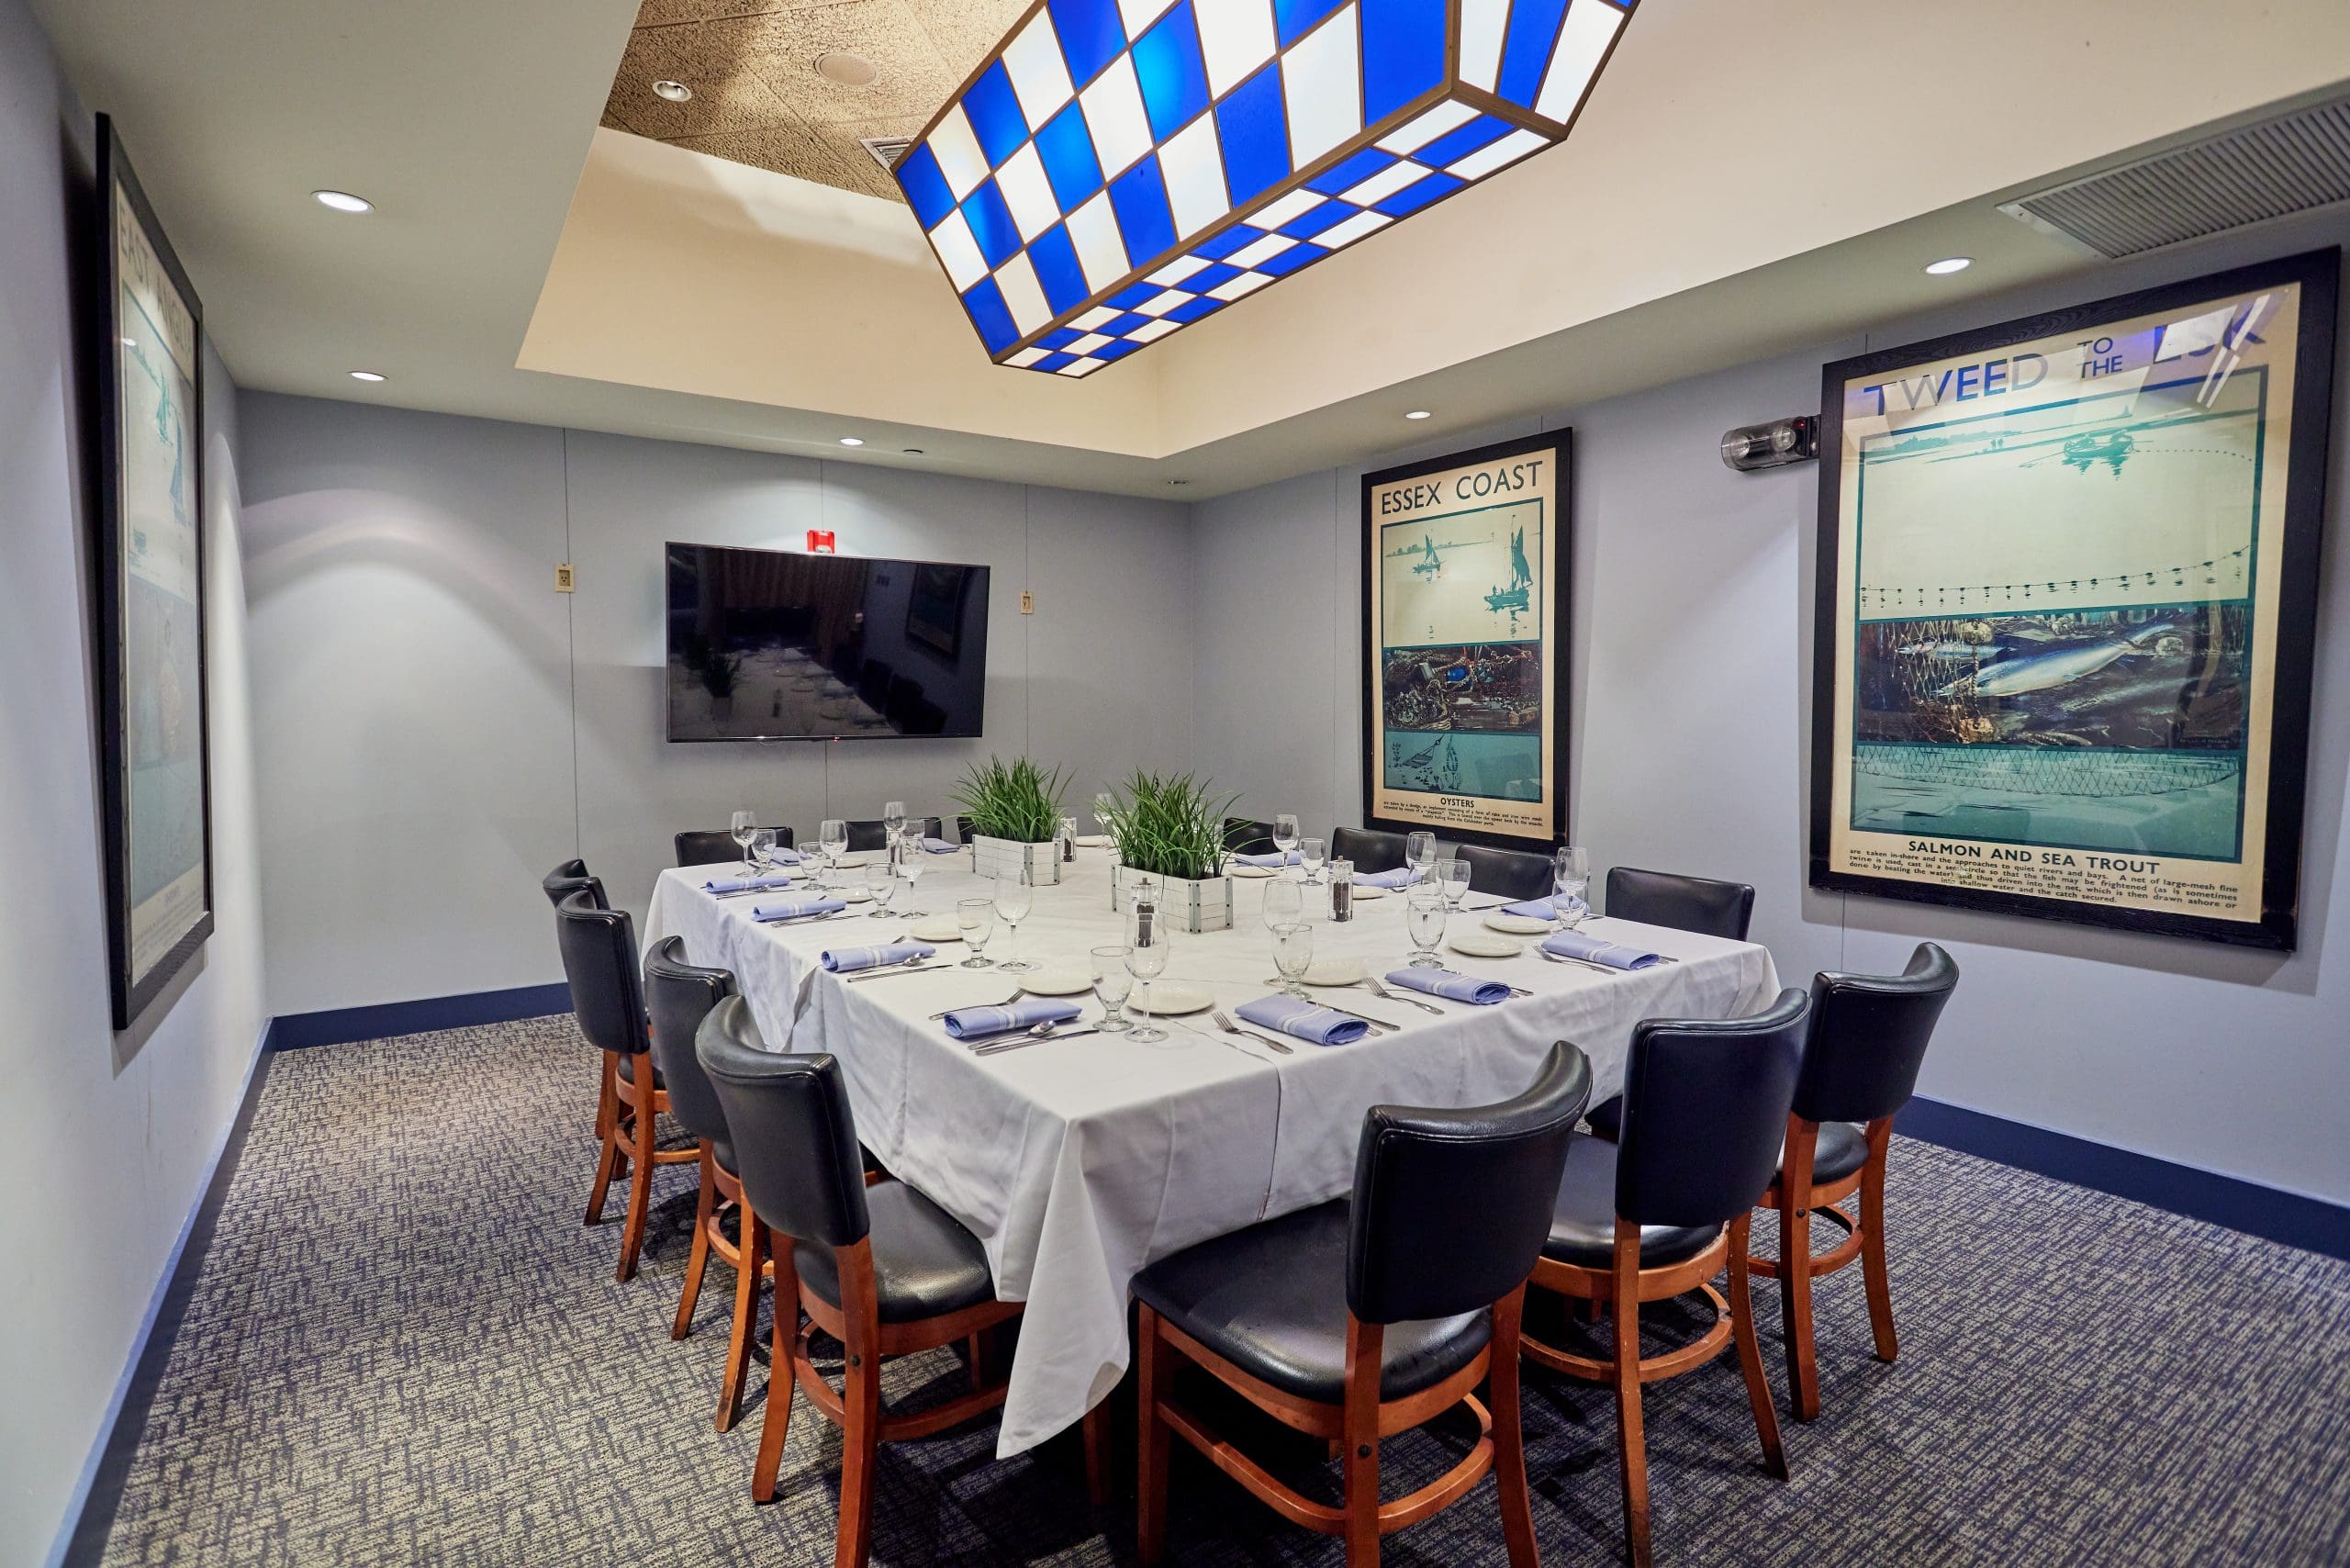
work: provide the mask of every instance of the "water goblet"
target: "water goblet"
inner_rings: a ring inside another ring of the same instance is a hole
[[[875,911],[886,915],[899,888],[899,880],[886,858],[870,866],[867,869],[867,881]]]
[[[1405,842],[1405,863],[1418,872],[1417,881],[1425,881],[1432,875],[1436,861],[1436,837],[1432,831],[1417,831],[1407,834]]]
[[[992,903],[997,914],[1008,928],[1007,953],[1016,953],[1018,925],[1033,907],[1033,889],[1025,870],[1017,875],[997,878]],[[1015,957],[1007,957],[996,965],[1005,972],[1023,973],[1034,971],[1039,966]]]
[[[1141,983],[1140,1025],[1129,1031],[1129,1037],[1139,1043],[1160,1043],[1168,1038],[1167,1033],[1153,1023],[1150,1008],[1153,980],[1166,970],[1171,953],[1171,939],[1163,913],[1153,909],[1147,919],[1129,920],[1129,951],[1125,960],[1128,970]]]
[[[1273,818],[1272,835],[1275,847],[1284,857],[1284,861],[1299,849],[1300,834],[1298,818],[1292,813],[1279,813]]]
[[[1443,941],[1449,910],[1440,888],[1416,883],[1406,900],[1406,928],[1413,948],[1409,968],[1437,968],[1442,964],[1436,952]]]
[[[904,802],[897,800],[885,802],[882,820],[888,840],[895,840],[906,824],[907,813]]]
[[[778,847],[778,834],[773,828],[755,828],[751,835],[748,846],[748,854],[755,875],[763,876],[774,870]]]
[[[901,851],[896,868],[897,872],[906,881],[908,898],[912,899],[920,876],[927,869],[927,852],[921,844],[918,826],[910,824],[901,840]],[[908,918],[919,918],[928,913],[919,908],[909,907],[902,912]]]
[[[1561,846],[1553,856],[1554,913],[1570,929],[1589,913],[1587,899],[1590,879],[1590,864],[1587,850],[1575,846]]]
[[[1456,857],[1448,857],[1438,861],[1436,868],[1438,884],[1441,889],[1448,907],[1456,911],[1469,890],[1472,869],[1469,861]]]
[[[1301,859],[1305,881],[1310,883],[1319,881],[1323,868],[1327,857],[1327,840],[1317,836],[1308,836],[1301,840]]]
[[[1099,1028],[1107,1033],[1125,1033],[1131,1027],[1123,1012],[1135,982],[1126,962],[1132,949],[1124,945],[1095,946],[1090,950],[1093,991],[1104,1012]]]
[[[748,810],[737,810],[732,813],[731,834],[743,853],[745,874],[749,874],[751,864],[749,846],[751,835],[756,825],[755,813]]]
[[[995,920],[993,900],[986,898],[959,899],[956,905],[957,923],[970,956],[958,967],[977,969],[992,967],[984,957],[984,948],[993,934]]]
[[[1312,925],[1302,922],[1276,924],[1272,929],[1274,959],[1281,975],[1287,984],[1282,988],[1292,996],[1306,1000],[1307,994],[1301,979],[1311,967],[1314,945]]]
[[[1301,922],[1304,918],[1304,903],[1302,889],[1298,883],[1281,879],[1265,881],[1261,917],[1268,931],[1276,930],[1283,924]]]

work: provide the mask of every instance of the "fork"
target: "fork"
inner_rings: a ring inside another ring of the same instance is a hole
[[[1577,966],[1606,975],[1617,975],[1632,972],[1591,961],[1553,953],[1538,946],[1533,949],[1549,962]]]
[[[1011,996],[992,1003],[986,1002],[960,1004],[928,1016],[934,1021],[945,1018],[948,1013],[959,1011],[966,1007],[1000,1006],[1009,1006],[1024,997],[1044,1000],[1059,1000],[1044,998],[1041,993],[1033,992],[1024,988],[1017,988]]]
[[[1292,1047],[1282,1042],[1251,1029],[1243,1029],[1233,1023],[1218,1006],[1211,1010],[1211,1014],[1218,1028],[1227,1034],[1258,1039],[1281,1054],[1293,1054]]]
[[[1446,1016],[1444,1010],[1433,1004],[1404,996],[1382,984],[1375,977],[1367,975],[1356,984],[1366,987],[1382,999],[1414,1006],[1425,1012],[1439,1016]]]

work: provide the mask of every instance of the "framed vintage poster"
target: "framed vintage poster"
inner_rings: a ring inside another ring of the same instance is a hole
[[[110,120],[100,116],[97,133],[100,222],[106,273],[102,339],[93,345],[99,435],[98,667],[114,1023],[125,1029],[151,1004],[213,929],[206,673],[199,304],[131,171]]]
[[[1561,431],[1367,475],[1362,481],[1364,569],[1364,819],[1370,826],[1389,831],[1433,830],[1449,840],[1547,852],[1563,834],[1566,819],[1567,503],[1571,437]]]
[[[1824,374],[1809,880],[1817,887],[2284,949],[2294,944],[2339,257],[2332,249],[1827,365]]]

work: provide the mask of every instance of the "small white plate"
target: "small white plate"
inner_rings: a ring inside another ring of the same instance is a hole
[[[1451,937],[1449,944],[1452,950],[1472,957],[1495,958],[1513,958],[1524,952],[1526,946],[1521,941],[1473,929]]]
[[[834,863],[838,869],[854,869],[865,868],[869,864],[869,857],[865,853],[845,854]]]
[[[834,895],[848,903],[868,902],[873,898],[873,894],[869,889],[862,887],[852,887],[838,890]]]
[[[1235,864],[1230,868],[1229,874],[1236,878],[1248,879],[1264,879],[1272,878],[1275,874],[1272,868],[1239,864]]]
[[[937,944],[962,941],[959,926],[951,919],[930,919],[914,924],[910,927],[908,935],[913,940],[934,945]]]
[[[1551,923],[1531,917],[1497,913],[1486,914],[1483,924],[1493,931],[1521,935],[1549,933],[1551,928]]]
[[[1214,1005],[1214,996],[1204,988],[1181,981],[1162,981],[1151,985],[1149,994],[1149,1012],[1155,1015],[1175,1016],[1201,1013]],[[1130,1010],[1139,1011],[1143,993],[1139,981],[1127,1001]]]
[[[1365,885],[1358,884],[1353,888],[1352,896],[1357,901],[1376,899],[1387,896],[1389,890],[1373,885]]]
[[[1047,969],[1016,977],[1023,989],[1035,994],[1052,996],[1068,996],[1086,994],[1091,991],[1092,983],[1090,975],[1072,970]]]
[[[1363,959],[1353,958],[1334,958],[1315,960],[1302,978],[1302,982],[1308,986],[1339,988],[1356,985],[1366,977],[1368,970]]]
[[[1092,834],[1075,837],[1074,843],[1080,847],[1097,848],[1109,846],[1113,841],[1110,836],[1102,834]]]

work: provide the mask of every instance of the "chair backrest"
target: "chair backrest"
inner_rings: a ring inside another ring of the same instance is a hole
[[[1807,1029],[1807,993],[1789,987],[1761,1014],[1732,1020],[1646,1020],[1636,1025],[1628,1059],[1617,1168],[1616,1210],[1619,1218],[1643,1225],[1694,1226],[1724,1223],[1750,1210],[1774,1176]]]
[[[728,830],[685,830],[674,834],[676,863],[680,868],[732,862],[740,865],[744,853]],[[772,828],[778,846],[789,848],[796,844],[790,827],[778,825]]]
[[[588,873],[584,859],[575,857],[560,864],[543,879],[543,890],[552,904],[559,908],[563,902],[573,894],[583,890],[588,892],[595,908],[610,907],[599,879]]]
[[[1910,1099],[1933,1028],[1958,980],[1958,968],[1946,951],[1932,943],[1920,943],[1903,975],[1887,977],[1819,972],[1813,982],[1809,1036],[1793,1102],[1794,1114],[1812,1121],[1870,1122],[1894,1114]]]
[[[1460,846],[1454,852],[1471,866],[1470,890],[1523,900],[1547,897],[1554,891],[1553,864],[1550,857],[1528,852],[1473,846]]]
[[[650,1019],[652,1053],[668,1093],[671,1110],[680,1123],[698,1138],[729,1142],[728,1125],[713,1087],[699,1067],[695,1040],[702,1019],[718,1002],[736,992],[735,980],[730,970],[692,966],[687,959],[683,938],[673,935],[655,946],[644,960],[643,982]]]
[[[878,851],[887,847],[888,836],[885,822],[878,820],[851,820],[847,822],[847,850],[852,853]],[[938,837],[941,831],[941,819],[935,815],[921,819],[921,831],[924,836]]]
[[[1350,827],[1338,827],[1332,832],[1329,853],[1333,859],[1348,859],[1357,872],[1378,872],[1397,869],[1405,864],[1404,834]]]
[[[1751,885],[1617,866],[1609,870],[1606,881],[1606,914],[1611,917],[1743,941],[1747,936],[1755,892]]]
[[[841,1069],[831,1054],[789,1055],[767,1050],[745,1000],[737,994],[721,1000],[704,1018],[695,1041],[699,1062],[716,1090],[732,1137],[740,1179],[752,1208],[762,1222],[797,1240],[837,1248],[852,1245],[868,1234],[870,1226],[859,1148]]]
[[[649,1048],[632,922],[627,912],[600,908],[582,890],[565,899],[556,909],[559,942],[576,1019],[590,1044],[603,1050],[640,1056]]]
[[[1360,1142],[1350,1212],[1347,1294],[1349,1309],[1361,1321],[1381,1324],[1451,1316],[1487,1306],[1525,1282],[1550,1232],[1573,1126],[1587,1106],[1591,1089],[1590,1063],[1580,1048],[1561,1041],[1554,1046],[1527,1092],[1501,1103],[1460,1109],[1417,1109],[1378,1105],[1367,1113]]]
[[[1227,852],[1235,854],[1265,854],[1273,852],[1272,826],[1269,822],[1226,817],[1224,827],[1224,847]]]
[[[856,683],[859,697],[869,706],[878,711],[882,705],[894,673],[893,666],[885,660],[867,659]]]

